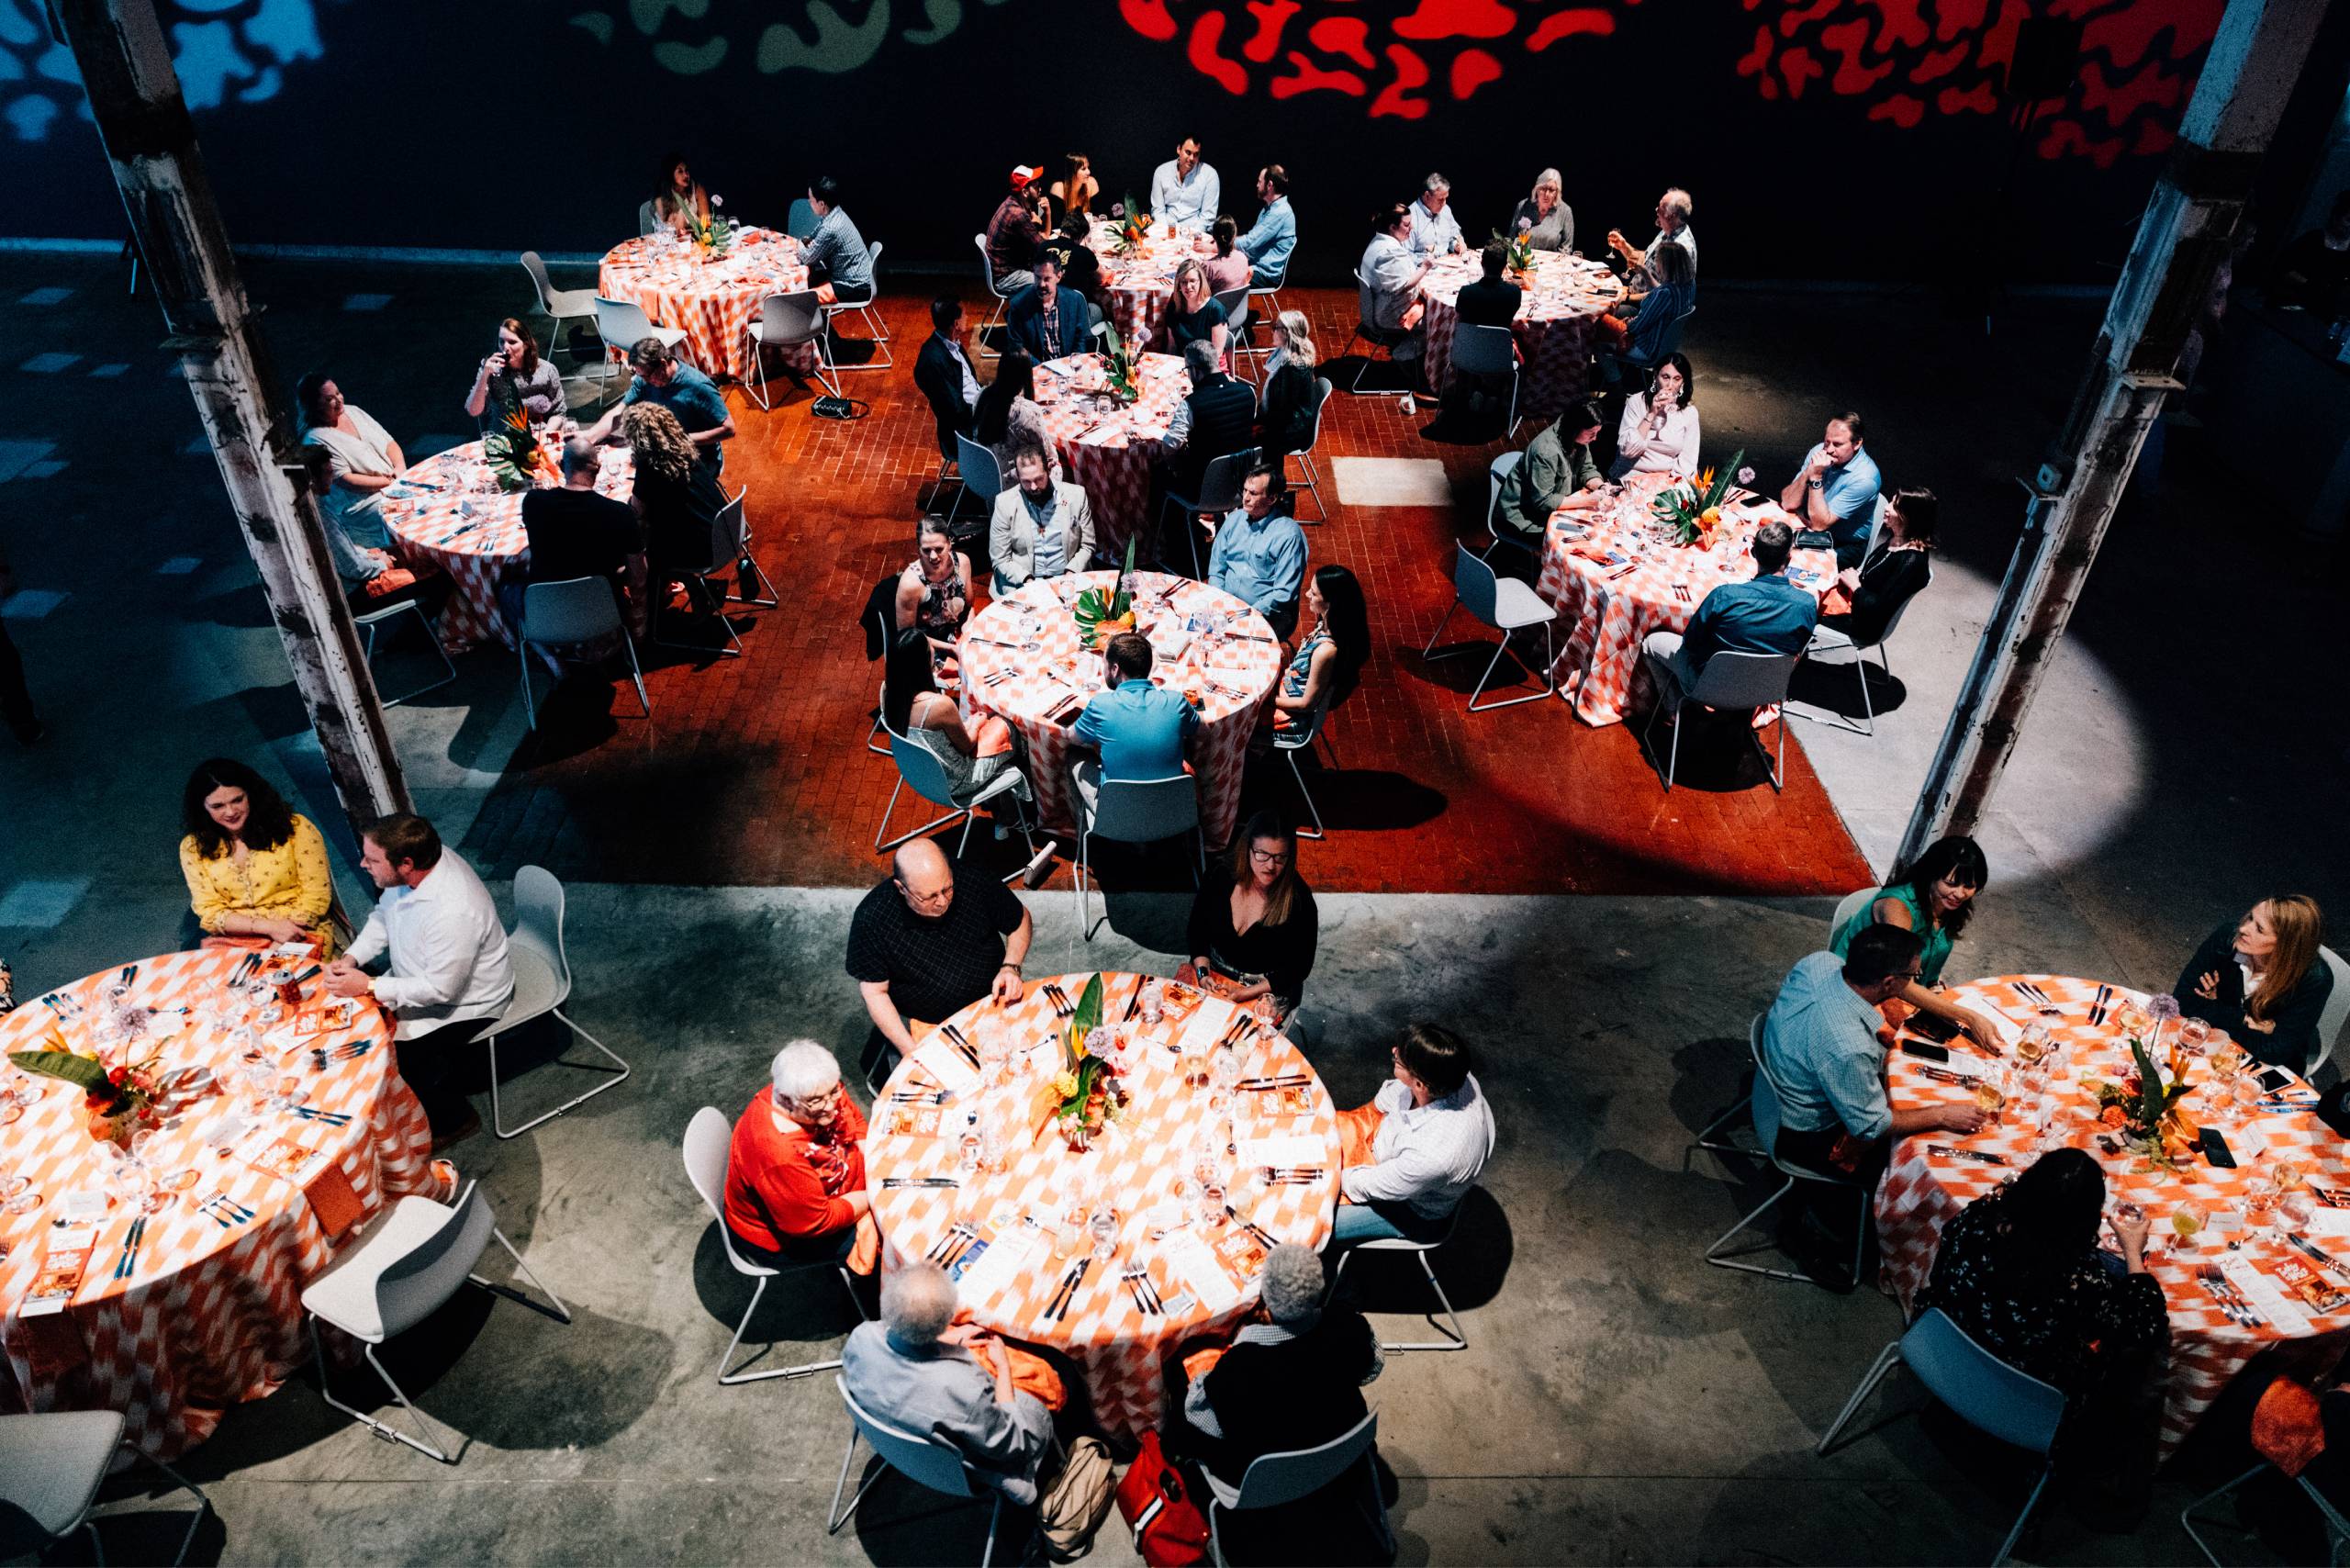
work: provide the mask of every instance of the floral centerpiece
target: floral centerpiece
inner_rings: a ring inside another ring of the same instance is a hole
[[[521,408],[508,410],[502,427],[490,432],[484,440],[485,458],[501,490],[521,491],[532,488],[543,474],[552,482],[560,482],[556,465]]]
[[[1102,330],[1105,387],[1113,400],[1124,405],[1132,405],[1139,400],[1142,390],[1138,353],[1134,346],[1121,339],[1113,325],[1105,319]]]
[[[1130,586],[1135,562],[1136,540],[1129,538],[1122,567],[1112,588],[1088,588],[1078,594],[1072,608],[1080,645],[1097,652],[1102,650],[1113,636],[1135,629],[1136,622]]]
[[[2164,1170],[2173,1168],[2177,1152],[2193,1140],[2197,1131],[2177,1106],[2192,1087],[2184,1081],[2182,1064],[2175,1049],[2168,1063],[2169,1080],[2157,1070],[2143,1043],[2133,1036],[2130,1044],[2137,1070],[2120,1083],[2098,1083],[2095,1092],[2101,1107],[2100,1119],[2107,1126],[2118,1129],[2130,1147]]]
[[[710,199],[712,211],[706,220],[690,202],[680,207],[688,238],[700,251],[705,260],[713,260],[724,255],[735,239],[738,231],[736,226],[719,210],[722,206],[722,198],[713,195]]]
[[[1129,191],[1123,201],[1113,204],[1111,210],[1113,234],[1112,250],[1119,256],[1132,256],[1138,252],[1142,243],[1149,235],[1154,225],[1154,216],[1141,207]]]
[[[1753,470],[1739,466],[1744,455],[1741,449],[1721,471],[1709,468],[1701,473],[1693,486],[1673,485],[1662,491],[1653,501],[1653,514],[1675,529],[1682,544],[1708,548],[1713,544],[1721,522],[1721,506],[1730,486],[1733,469],[1740,485],[1753,479]]]
[[[1505,236],[1496,231],[1493,237],[1507,245],[1505,274],[1520,276],[1530,275],[1535,269],[1535,249],[1531,241],[1532,221],[1520,218],[1512,235]]]
[[[1080,995],[1062,1037],[1064,1066],[1051,1085],[1057,1102],[1053,1113],[1070,1148],[1082,1150],[1117,1114],[1126,1096],[1119,1081],[1113,1032],[1102,1023],[1103,985],[1098,973],[1090,980]]]
[[[146,1057],[108,1067],[97,1058],[74,1052],[62,1035],[52,1028],[49,1036],[52,1048],[11,1053],[10,1061],[21,1070],[69,1082],[84,1092],[79,1114],[85,1129],[98,1141],[124,1143],[138,1130],[156,1125],[162,1115],[157,1106],[164,1092],[155,1061],[160,1051],[151,1049]]]

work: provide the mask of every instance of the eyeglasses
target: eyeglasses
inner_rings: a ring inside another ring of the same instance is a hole
[[[1259,850],[1252,847],[1248,854],[1252,862],[1259,864],[1276,865],[1287,862],[1291,857],[1290,853],[1279,851],[1270,852]]]
[[[915,903],[926,906],[934,906],[945,903],[951,899],[955,889],[951,882],[943,888],[928,892],[918,891],[900,879],[896,884],[908,900]]]

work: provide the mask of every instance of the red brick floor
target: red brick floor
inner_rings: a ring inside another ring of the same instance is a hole
[[[488,867],[539,862],[571,879],[680,884],[865,885],[882,867],[872,846],[896,770],[863,745],[878,677],[855,622],[876,579],[911,559],[913,526],[937,465],[929,412],[910,375],[927,322],[919,298],[886,301],[899,368],[848,375],[845,389],[870,408],[854,422],[814,420],[800,391],[766,413],[732,390],[742,436],[728,450],[729,485],[746,484],[756,553],[785,600],[742,628],[747,657],[721,660],[649,650],[653,719],[637,718],[633,691],[578,678],[565,683],[482,811],[464,847]],[[1438,457],[1454,481],[1459,509],[1344,507],[1323,463],[1329,523],[1307,529],[1315,562],[1344,561],[1364,580],[1376,644],[1359,692],[1330,725],[1340,769],[1307,771],[1330,836],[1306,848],[1303,868],[1316,887],[1357,891],[1839,893],[1864,880],[1867,869],[1793,738],[1784,793],[1774,793],[1730,744],[1684,766],[1684,785],[1667,796],[1631,725],[1592,730],[1555,700],[1468,715],[1464,700],[1484,655],[1426,664],[1418,653],[1449,600],[1452,539],[1483,507],[1485,466],[1501,444],[1449,444],[1424,435],[1432,413],[1404,416],[1393,398],[1334,396],[1324,425],[1323,454]],[[1351,320],[1351,296],[1295,289],[1283,298],[1340,343]],[[1168,857],[1106,867],[1114,885],[1182,878],[1179,861]],[[1251,777],[1250,801],[1297,809],[1286,767]],[[1000,851],[981,826],[972,850],[1008,868],[1018,841]],[[1448,642],[1483,631],[1456,615]]]

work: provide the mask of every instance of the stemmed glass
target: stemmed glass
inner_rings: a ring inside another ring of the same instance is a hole
[[[0,1173],[0,1206],[12,1215],[28,1214],[40,1205],[42,1195],[33,1189],[30,1176],[20,1170]]]
[[[1232,1104],[1235,1089],[1241,1076],[1242,1069],[1237,1054],[1228,1047],[1217,1051],[1213,1059],[1211,1070],[1214,1087],[1209,1102],[1211,1113],[1219,1116],[1227,1116]]]

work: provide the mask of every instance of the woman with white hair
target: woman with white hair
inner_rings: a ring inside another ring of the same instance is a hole
[[[1250,1462],[1263,1454],[1315,1447],[1342,1435],[1361,1420],[1368,1410],[1360,1391],[1384,1370],[1378,1341],[1360,1311],[1324,1302],[1326,1284],[1320,1257],[1304,1247],[1282,1242],[1270,1249],[1260,1269],[1258,1294],[1268,1321],[1244,1325],[1211,1370],[1184,1392],[1181,1404],[1186,1428],[1176,1435],[1176,1445],[1228,1485],[1237,1486]]]
[[[803,1038],[788,1043],[772,1060],[770,1088],[760,1092],[735,1124],[729,1157],[723,1213],[739,1251],[751,1260],[770,1265],[850,1258],[855,1233],[870,1208],[860,1141],[866,1134],[866,1119],[843,1088],[838,1064],[827,1047]]]
[[[1517,205],[1512,219],[1511,233],[1524,235],[1535,250],[1562,252],[1573,249],[1574,223],[1572,208],[1562,201],[1562,178],[1557,168],[1546,168],[1537,177],[1530,196]]]

